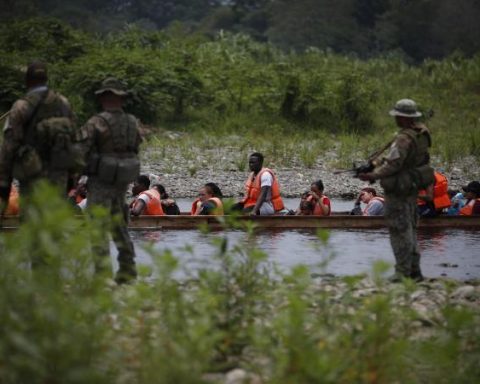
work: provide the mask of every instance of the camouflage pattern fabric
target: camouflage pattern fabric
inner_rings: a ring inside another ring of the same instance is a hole
[[[34,112],[32,106],[27,100],[28,96],[35,92],[43,92],[47,91],[47,87],[41,87],[31,91],[27,94],[26,98],[17,100],[13,105],[3,130],[4,138],[0,151],[0,187],[8,187],[12,181],[12,171],[14,167],[15,157],[20,147],[25,144],[26,136],[26,129],[31,120],[32,116]],[[62,192],[66,192],[68,179],[68,172],[57,172],[49,170],[47,166],[39,178],[45,179],[62,188]],[[46,102],[55,97],[59,98],[60,103],[59,108],[62,110],[50,112],[62,117],[66,113],[73,121],[74,117],[67,99],[60,94],[48,91]],[[20,186],[22,195],[28,192],[36,180],[24,180]]]
[[[420,254],[417,242],[417,224],[418,220],[416,200],[416,195],[408,196],[402,196],[388,195],[385,199],[385,218],[387,222],[390,236],[390,241],[396,262],[395,267],[396,274],[408,277],[413,276],[417,276],[421,274],[420,263]]]

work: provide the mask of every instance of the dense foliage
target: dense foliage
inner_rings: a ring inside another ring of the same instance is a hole
[[[434,152],[447,162],[468,155],[478,156],[480,152],[480,137],[477,112],[480,106],[480,55],[469,58],[456,54],[440,61],[428,59],[416,66],[409,65],[398,55],[365,61],[311,48],[302,53],[284,53],[268,43],[259,43],[246,35],[221,33],[213,38],[188,33],[180,27],[161,32],[145,31],[131,25],[120,32],[109,34],[103,38],[70,27],[54,19],[35,18],[2,25],[0,29],[0,66],[2,73],[0,80],[0,112],[4,112],[22,92],[22,72],[27,62],[39,57],[49,62],[51,85],[71,99],[80,124],[96,110],[94,91],[106,76],[115,76],[125,80],[132,92],[127,108],[146,123],[188,131],[233,133],[266,138],[266,146],[274,140],[280,146],[283,138],[301,134],[311,143],[310,132],[317,132],[317,139],[327,144],[331,134],[343,135],[344,153],[352,153],[348,142],[355,142],[369,150],[384,134],[393,131],[393,123],[386,113],[395,101],[404,97],[414,98],[425,112],[434,112],[430,124],[434,134]]]
[[[440,58],[459,51],[471,57],[480,49],[480,3],[474,0],[270,0],[105,0],[100,3],[92,0],[4,0],[0,19],[11,20],[40,15],[57,17],[87,31],[106,33],[119,30],[126,23],[139,25],[143,28],[152,30],[168,28],[180,24],[186,29],[212,36],[220,30],[247,34],[259,41],[268,41],[286,49],[303,50],[310,47],[344,53],[353,53],[361,57],[369,57],[393,51],[418,62],[425,58]]]

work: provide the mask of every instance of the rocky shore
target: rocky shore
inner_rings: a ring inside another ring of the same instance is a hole
[[[243,151],[245,155],[244,164],[239,163],[239,155],[234,148],[225,147],[212,149],[203,149],[196,147],[189,148],[188,160],[180,151],[171,148],[160,159],[155,148],[145,147],[142,156],[142,172],[150,175],[154,182],[163,184],[171,196],[177,198],[190,198],[196,196],[200,187],[207,182],[214,182],[218,184],[226,197],[240,197],[243,193],[243,186],[248,174],[248,153],[254,152],[254,148]],[[326,195],[333,198],[354,199],[360,189],[368,184],[352,177],[349,173],[334,174],[335,168],[331,165],[338,161],[338,155],[334,150],[325,153],[315,161],[315,165],[310,168],[305,167],[298,158],[288,162],[266,158],[265,165],[274,170],[278,176],[283,197],[298,197],[307,190],[312,182],[321,179],[324,183]],[[432,160],[433,166],[445,173],[448,178],[451,189],[457,190],[475,178],[474,172],[479,166],[478,161],[473,158],[466,158],[446,167],[437,159]],[[381,186],[377,182],[374,186],[381,192]]]

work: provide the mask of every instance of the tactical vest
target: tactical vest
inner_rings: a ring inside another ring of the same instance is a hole
[[[95,175],[104,183],[115,185],[122,185],[127,184],[135,180],[138,176],[140,172],[140,162],[137,154],[140,142],[139,138],[139,134],[135,117],[122,111],[109,112],[105,111],[97,115],[105,122],[108,127],[108,131],[103,135],[97,135],[96,140],[96,148],[97,152],[92,156],[89,162],[89,173]]]
[[[431,137],[429,131],[425,125],[417,123],[411,128],[404,128],[398,134],[398,136],[407,136],[413,144],[414,149],[408,153],[407,157],[404,162],[402,170],[396,174],[383,179],[380,182],[386,193],[398,195],[404,195],[417,194],[419,189],[423,189],[434,183],[435,178],[433,168],[429,165],[430,157],[428,149],[431,145]]]
[[[72,143],[74,139],[74,127],[69,106],[65,103],[59,95],[49,89],[45,92],[34,92],[27,95],[24,99],[30,106],[30,117],[25,127],[23,145],[18,149],[14,165],[13,176],[21,181],[36,177],[43,173],[47,175],[49,171],[69,171],[77,164],[78,156],[75,155]]]

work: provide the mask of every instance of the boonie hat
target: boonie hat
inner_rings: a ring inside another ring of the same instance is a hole
[[[418,117],[422,116],[422,113],[418,111],[417,106],[417,105],[414,100],[408,99],[402,99],[398,101],[397,101],[393,109],[388,112],[392,116],[414,117]]]
[[[124,83],[117,79],[112,77],[109,77],[104,80],[101,85],[100,90],[99,88],[96,92],[95,90],[95,95],[100,95],[106,92],[110,92],[116,95],[121,96],[127,96],[128,92]]]
[[[477,194],[475,195],[480,195],[480,182],[476,181],[472,181],[466,186],[462,187],[462,189],[466,192],[471,192]]]

